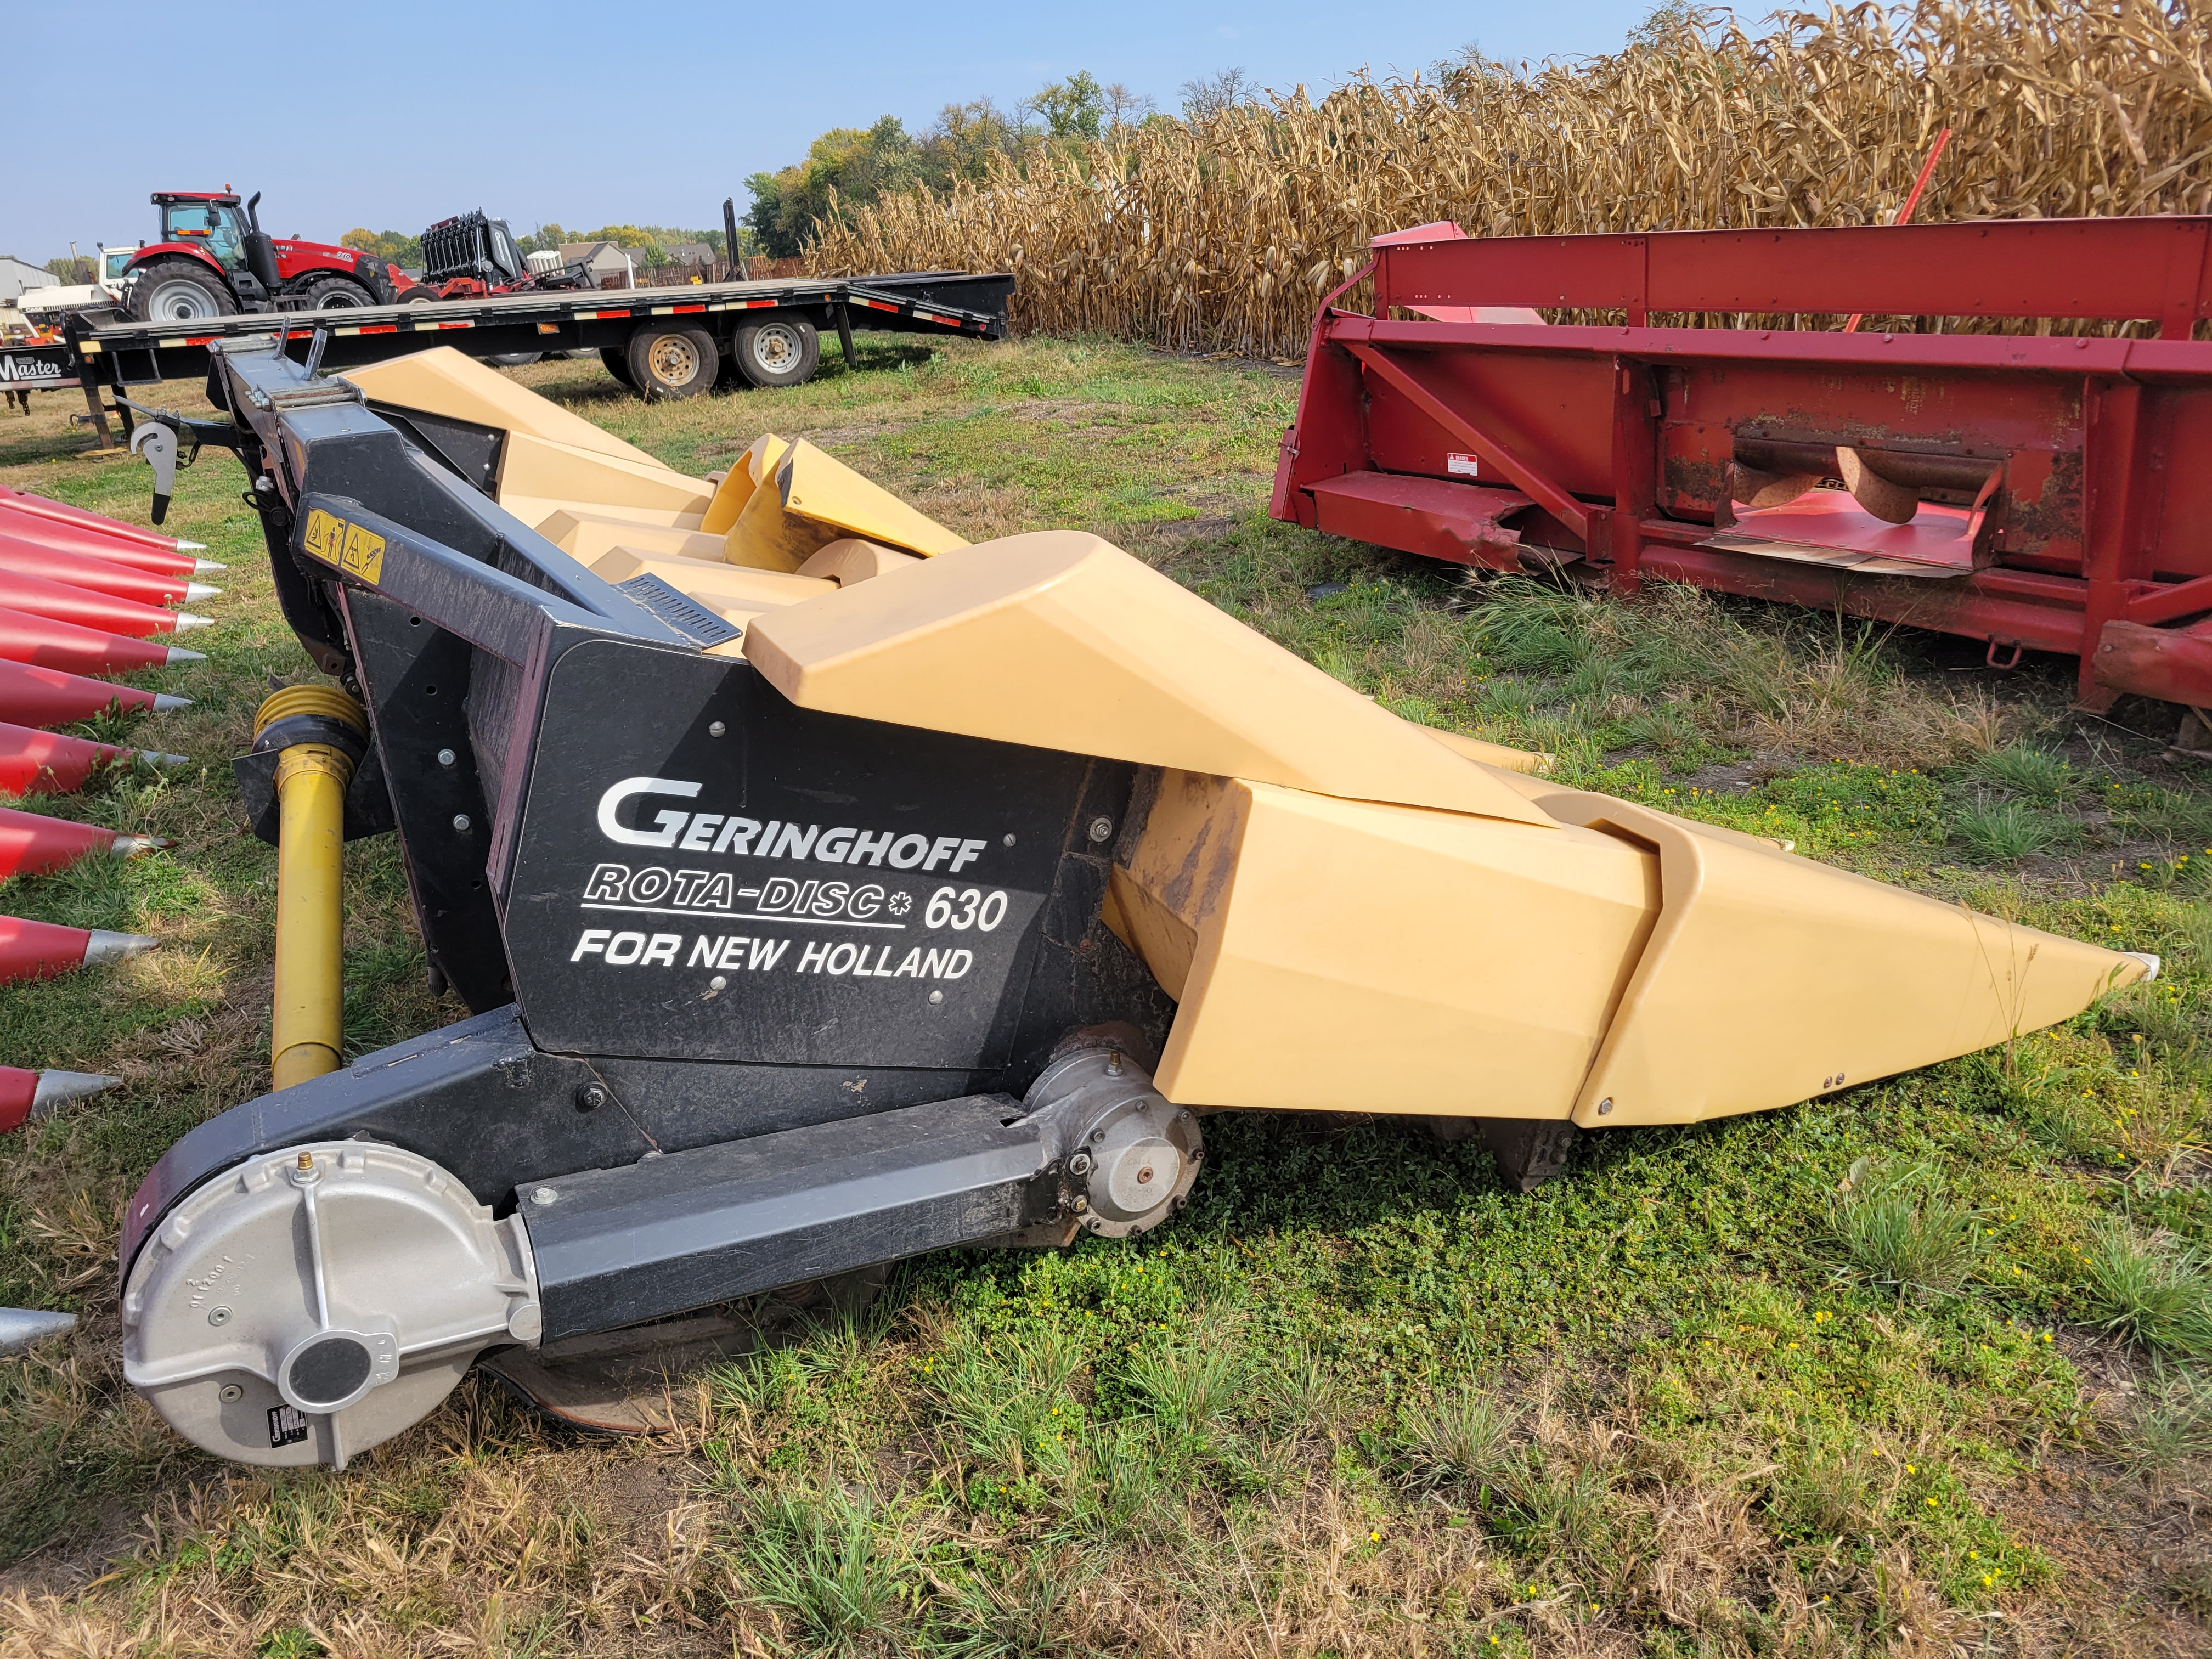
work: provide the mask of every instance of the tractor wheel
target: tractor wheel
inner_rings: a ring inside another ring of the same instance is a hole
[[[814,325],[801,317],[779,317],[738,329],[736,338],[736,356],[740,373],[753,386],[764,388],[795,386],[812,378],[819,362],[819,338]]]
[[[632,335],[626,351],[630,385],[649,397],[683,398],[704,393],[714,383],[720,368],[720,354],[711,334],[697,326],[655,322],[641,325]]]
[[[622,385],[633,392],[639,389],[630,373],[626,349],[623,348],[607,347],[599,349],[598,355],[607,372]]]
[[[207,319],[235,313],[239,308],[232,295],[215,274],[188,260],[167,259],[150,263],[138,273],[128,289],[125,309],[134,321],[186,321]]]
[[[349,278],[332,276],[319,278],[300,290],[306,308],[318,311],[370,307],[375,303],[374,297],[364,287]]]
[[[425,285],[419,285],[398,295],[396,302],[401,304],[430,303],[437,301],[441,296],[434,289]]]

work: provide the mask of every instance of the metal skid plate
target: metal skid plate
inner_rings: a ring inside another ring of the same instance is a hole
[[[527,1237],[518,1220],[497,1221],[435,1163],[394,1147],[349,1140],[292,1148],[252,1159],[202,1187],[169,1213],[134,1262],[124,1295],[125,1378],[177,1431],[210,1451],[248,1463],[276,1466],[344,1462],[421,1419],[439,1404],[488,1344],[536,1341],[542,1322]]]

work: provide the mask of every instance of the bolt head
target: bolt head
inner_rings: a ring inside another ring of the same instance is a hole
[[[1088,827],[1089,839],[1094,842],[1103,842],[1112,834],[1114,826],[1110,818],[1103,816],[1093,817]]]
[[[240,1385],[232,1383],[223,1385],[219,1390],[219,1398],[222,1402],[227,1404],[235,1403],[243,1398],[244,1390]]]
[[[718,992],[726,988],[727,980],[726,976],[719,974],[713,976],[708,982],[709,989]]]
[[[1609,1097],[1601,1100],[1597,1106],[1597,1111],[1600,1115],[1609,1115],[1613,1109],[1613,1102]]]
[[[1079,1151],[1070,1157],[1067,1165],[1070,1173],[1079,1177],[1088,1174],[1092,1167],[1092,1161],[1087,1152]]]
[[[542,1206],[552,1205],[557,1201],[559,1195],[557,1190],[549,1187],[538,1187],[532,1190],[530,1195],[532,1202]]]
[[[437,752],[437,763],[442,767],[450,768],[456,764],[457,757],[456,751],[450,748],[442,748]]]
[[[944,993],[940,990],[933,989],[929,993],[927,1000],[932,1005],[940,1005],[944,1000]]]
[[[1003,836],[1003,844],[1007,847],[1013,847],[1016,843],[1016,836],[1011,833]]]
[[[214,1327],[221,1327],[228,1323],[233,1316],[233,1310],[226,1306],[218,1306],[210,1310],[208,1317],[208,1322]]]
[[[584,1085],[577,1090],[575,1097],[579,1108],[586,1110],[594,1110],[606,1104],[610,1097],[609,1091],[603,1084],[593,1082]]]
[[[710,723],[708,729],[708,736],[714,738],[720,738],[726,735],[727,728],[726,723],[720,720],[716,720]]]
[[[451,821],[455,832],[466,833],[472,824],[469,816],[465,814],[455,814]]]

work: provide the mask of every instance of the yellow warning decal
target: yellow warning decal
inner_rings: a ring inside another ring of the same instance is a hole
[[[349,526],[347,529],[340,564],[344,572],[374,586],[380,578],[386,539],[357,526]]]
[[[382,537],[321,510],[310,509],[301,543],[307,554],[373,586],[380,579],[381,563],[386,544]]]
[[[346,523],[321,509],[310,509],[303,538],[303,548],[311,556],[325,562],[335,565],[338,563]]]

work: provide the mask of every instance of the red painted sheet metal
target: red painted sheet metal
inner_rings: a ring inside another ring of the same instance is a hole
[[[1374,317],[1322,306],[1271,507],[1277,517],[1448,559],[1474,543],[1466,517],[1364,493],[1346,475],[1424,479],[1449,501],[1474,455],[1480,479],[1532,500],[1514,528],[1624,593],[1647,574],[2112,660],[2081,678],[2084,700],[2107,702],[2117,690],[2172,696],[2199,647],[2107,634],[2108,624],[2185,623],[2212,606],[2212,348],[2189,337],[2212,309],[2212,216],[1482,240],[1440,225],[1376,240]],[[2148,320],[2165,338],[1747,327],[1651,328],[1652,312],[1767,316],[1850,313]],[[1506,306],[1613,310],[1623,322],[1571,326],[1486,320]],[[1867,507],[1911,521],[1893,531],[1833,495],[1808,498],[1805,487],[1851,470]],[[1777,500],[1801,517],[1818,507],[1850,525],[1792,525],[1771,516]]]
[[[2115,692],[2128,692],[2202,708],[2212,708],[2212,635],[2203,629],[2170,629],[2114,620],[2105,624],[2088,665],[2098,684]]]
[[[1329,533],[1391,546],[1436,558],[1517,570],[1519,533],[1499,522],[1534,505],[1528,496],[1515,491],[1427,478],[1363,471],[1316,483],[1311,489],[1318,528]]]
[[[2017,220],[1956,224],[1493,239],[1451,238],[1377,246],[1376,309],[1429,302],[1714,313],[2039,317],[2191,321],[2212,316],[2212,276],[2205,258],[2212,216],[2171,216],[2096,220]]]

